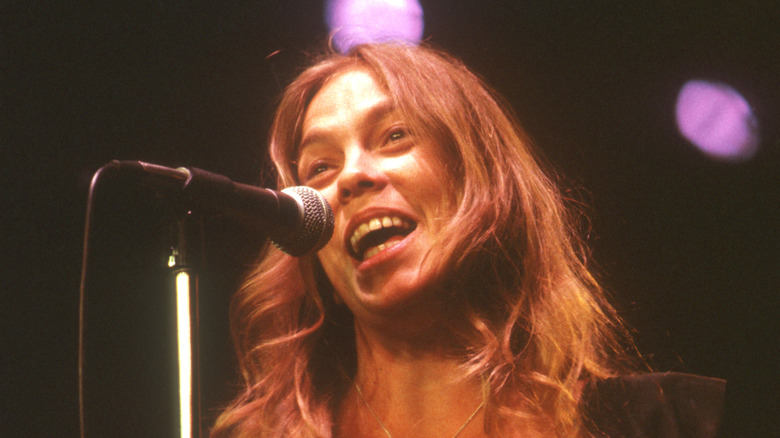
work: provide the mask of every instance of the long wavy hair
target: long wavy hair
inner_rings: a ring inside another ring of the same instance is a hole
[[[363,69],[371,73],[393,101],[414,134],[424,136],[443,149],[458,205],[434,250],[446,274],[447,309],[457,317],[449,329],[463,347],[462,375],[482,378],[487,405],[486,420],[494,432],[521,421],[543,426],[546,433],[561,436],[588,435],[577,394],[586,379],[607,377],[626,370],[631,362],[623,347],[631,340],[588,267],[588,252],[580,237],[581,217],[573,203],[563,197],[551,175],[543,171],[540,160],[509,107],[493,90],[459,61],[434,48],[396,44],[360,45],[347,54],[327,53],[306,70],[284,91],[271,129],[270,150],[281,187],[297,184],[295,161],[307,105],[328,80],[349,69]],[[245,388],[217,420],[211,436],[331,437],[334,414],[357,368],[352,314],[333,299],[334,291],[314,254],[296,259],[268,246],[232,302],[231,326]]]

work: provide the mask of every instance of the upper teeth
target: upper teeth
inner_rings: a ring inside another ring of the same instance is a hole
[[[356,228],[350,239],[350,243],[353,251],[357,254],[359,254],[358,244],[363,237],[370,232],[386,228],[395,227],[408,229],[412,227],[411,223],[407,220],[398,217],[384,216],[385,217],[373,218],[368,221],[361,224]]]

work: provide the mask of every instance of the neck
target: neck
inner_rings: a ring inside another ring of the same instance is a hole
[[[453,338],[430,328],[416,334],[391,332],[372,328],[356,322],[356,339],[358,366],[355,381],[361,388],[362,398],[354,387],[350,389],[342,404],[339,414],[339,436],[388,437],[371,411],[376,414],[394,437],[452,437],[483,402],[481,382],[479,378],[466,379],[460,364],[453,353],[456,347],[441,340]],[[480,410],[463,430],[459,438],[483,436],[484,410]]]

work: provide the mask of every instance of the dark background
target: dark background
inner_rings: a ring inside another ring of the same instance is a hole
[[[427,39],[464,60],[507,98],[548,159],[592,209],[590,241],[603,280],[627,321],[635,328],[638,346],[657,369],[683,371],[729,379],[727,426],[742,436],[763,436],[777,431],[778,343],[777,333],[779,168],[778,101],[780,6],[773,2],[673,2],[436,1],[423,1]],[[261,183],[264,141],[275,98],[307,58],[304,54],[328,39],[320,1],[278,0],[261,2],[153,1],[108,4],[5,2],[1,7],[2,125],[2,297],[0,311],[0,436],[78,436],[78,297],[87,192],[92,173],[112,159],[139,160],[170,166],[200,167],[246,183]],[[159,436],[170,432],[170,304],[166,264],[167,207],[144,190],[111,180],[96,208],[88,313],[90,405],[95,430],[114,430],[98,436]],[[243,267],[250,262],[262,238],[225,220],[208,220],[202,289],[204,356],[204,402],[209,413],[230,397],[234,375],[226,324],[226,303]],[[696,151],[676,133],[673,111],[677,91],[689,78],[728,82],[750,101],[760,124],[762,147],[753,160],[739,164],[716,163]]]

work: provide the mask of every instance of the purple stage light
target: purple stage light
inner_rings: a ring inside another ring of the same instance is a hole
[[[698,80],[688,81],[681,89],[676,103],[676,118],[679,131],[690,142],[708,156],[716,159],[735,162],[748,160],[755,154],[759,146],[758,123],[745,99],[734,89],[724,84]]]
[[[340,52],[345,53],[352,47],[360,43],[397,41],[413,44],[419,44],[423,34],[423,9],[417,0],[328,0],[326,6],[326,20],[331,32],[335,46]]]

